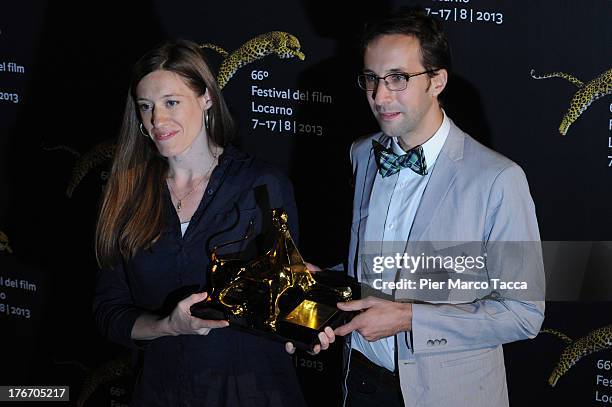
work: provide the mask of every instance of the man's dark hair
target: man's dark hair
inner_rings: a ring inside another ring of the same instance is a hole
[[[367,23],[365,26],[361,41],[362,51],[364,53],[368,44],[380,36],[384,35],[401,34],[414,36],[419,40],[422,58],[422,65],[426,70],[439,69],[446,69],[450,75],[451,63],[451,54],[447,38],[439,21],[428,15],[420,8],[407,8],[383,18]],[[435,71],[428,76],[435,76]]]

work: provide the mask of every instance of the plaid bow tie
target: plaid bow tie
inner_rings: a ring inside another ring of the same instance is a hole
[[[427,167],[422,146],[418,145],[402,155],[398,155],[377,141],[372,139],[372,143],[379,171],[383,178],[394,174],[405,168],[409,168],[416,173],[420,175],[427,175]]]

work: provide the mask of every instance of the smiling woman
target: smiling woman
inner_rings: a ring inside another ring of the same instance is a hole
[[[291,234],[297,236],[297,215],[291,184],[280,172],[236,150],[229,142],[235,128],[227,107],[199,46],[186,40],[162,44],[145,55],[135,66],[111,173],[104,195],[96,232],[96,253],[100,266],[94,299],[94,314],[99,329],[110,339],[139,352],[140,368],[132,402],[132,406],[300,406],[304,405],[291,360],[283,345],[231,329],[225,329],[227,321],[204,320],[191,316],[190,306],[205,299],[206,271],[210,261],[206,249],[245,236],[252,223],[260,233],[268,209],[282,207],[289,214]],[[255,255],[262,250],[252,238],[232,247],[236,251]],[[269,205],[255,197],[263,188],[269,193]]]
[[[147,132],[152,138],[160,154],[165,157],[173,157],[185,152],[192,144],[196,138],[203,136],[205,128],[203,118],[207,115],[212,103],[208,90],[202,95],[198,95],[192,90],[187,85],[179,75],[171,71],[157,70],[146,75],[139,83],[136,89],[138,107],[143,125]]]
[[[163,44],[147,53],[134,67],[114,161],[103,202],[97,230],[97,256],[101,265],[110,266],[116,253],[128,259],[152,242],[158,239],[162,228],[162,215],[160,197],[165,188],[164,180],[168,178],[168,185],[175,193],[172,199],[178,203],[177,194],[181,197],[192,190],[193,186],[205,178],[207,170],[216,160],[233,135],[234,129],[233,121],[221,93],[198,45],[190,42],[180,41]],[[170,98],[166,92],[180,93],[185,100],[190,100],[188,112],[179,104],[175,107],[181,114],[173,119],[167,112],[174,110],[169,106],[181,101]],[[165,142],[174,132],[183,132],[181,139],[191,138],[192,143],[186,140],[181,144]],[[193,191],[191,210],[195,210],[197,195]],[[200,109],[193,106],[193,100],[204,103]],[[202,116],[207,117],[208,130],[202,124]],[[203,192],[205,185],[200,185],[200,196]],[[158,85],[154,79],[164,79]],[[189,211],[183,211],[183,221]],[[157,100],[142,100],[147,97]]]

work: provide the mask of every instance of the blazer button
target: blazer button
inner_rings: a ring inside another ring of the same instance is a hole
[[[213,189],[209,189],[207,192],[208,195],[212,195],[213,193]]]
[[[427,342],[427,346],[432,346],[434,345],[434,341],[432,340],[428,340]]]
[[[434,345],[439,345],[440,344],[440,340],[436,339],[435,341],[434,339]]]
[[[440,340],[440,342],[442,345],[446,345],[447,344],[447,340],[443,338],[443,339]]]

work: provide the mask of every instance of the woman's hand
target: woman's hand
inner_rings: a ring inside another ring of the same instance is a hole
[[[171,335],[192,334],[203,335],[207,335],[211,329],[227,327],[230,324],[224,320],[206,320],[195,317],[191,315],[190,309],[192,305],[202,301],[207,297],[207,293],[203,292],[191,295],[178,303],[174,310],[167,318],[167,324]]]
[[[205,320],[191,316],[190,307],[194,304],[204,300],[207,296],[206,292],[191,295],[180,302],[179,302],[175,308],[169,316],[160,319],[158,315],[147,313],[140,315],[135,322],[131,332],[131,338],[137,340],[150,340],[164,336],[189,335],[189,334],[200,335],[206,335],[214,328],[223,328],[230,324],[224,320]]]

